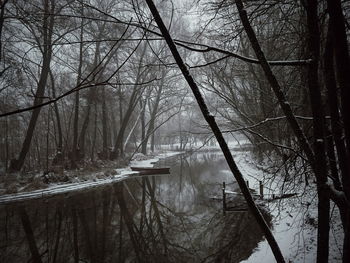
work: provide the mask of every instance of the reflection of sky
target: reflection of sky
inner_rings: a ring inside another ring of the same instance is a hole
[[[216,251],[220,251],[229,258],[229,262],[238,262],[248,256],[261,238],[260,232],[251,217],[245,213],[229,213],[225,216],[222,215],[222,202],[219,200],[214,200],[210,197],[217,196],[221,197],[222,193],[222,182],[226,182],[228,189],[233,189],[233,177],[227,165],[223,155],[219,152],[212,152],[208,153],[200,152],[182,159],[178,158],[162,161],[158,166],[171,166],[171,174],[169,175],[155,177],[156,183],[156,199],[163,205],[169,208],[174,212],[170,225],[165,226],[166,229],[173,228],[172,224],[180,226],[173,232],[169,231],[167,238],[178,244],[185,244],[185,246],[195,248],[199,257],[206,257]],[[183,219],[186,224],[179,224],[179,217]],[[254,232],[249,232],[252,228]]]
[[[173,161],[163,162],[160,166],[171,165],[171,175],[165,176],[157,177],[158,186],[160,193],[158,197],[162,203],[170,206],[174,211],[181,212],[201,213],[211,209],[212,205],[207,202],[211,201],[210,197],[221,195],[222,182],[232,183],[233,179],[231,172],[229,171],[225,160],[222,154],[218,152],[219,153],[196,153],[183,159],[177,158],[179,160],[174,165]]]

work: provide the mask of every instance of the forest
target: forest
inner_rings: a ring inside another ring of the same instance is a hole
[[[264,172],[265,176],[257,180],[279,186],[299,195],[294,204],[305,214],[311,203],[315,202],[316,237],[314,262],[350,262],[350,75],[350,0],[344,0],[117,0],[1,0],[0,25],[0,196],[14,194],[22,187],[27,191],[47,187],[52,183],[71,183],[91,172],[104,171],[103,177],[110,177],[112,169],[127,167],[133,158],[151,158],[162,152],[176,151],[188,154],[201,149],[220,149],[230,172],[231,180],[235,181],[246,203],[248,211],[255,220],[270,247],[276,262],[294,262],[284,256],[278,240],[246,183],[247,174],[237,161],[240,152],[229,147],[232,142],[244,142],[248,145],[251,158]],[[22,221],[28,240],[33,262],[52,261],[42,259],[27,232],[28,215],[20,209]],[[336,237],[338,252],[336,261],[331,256],[331,239],[335,223],[341,226],[340,237]],[[152,207],[159,225],[161,221],[154,203],[154,186],[143,182],[144,195],[150,193]],[[127,210],[121,195],[119,186],[118,198],[121,212]],[[89,262],[107,262],[107,256],[99,261],[97,254]],[[136,249],[136,262],[143,262]],[[309,204],[303,211],[301,199]],[[237,262],[223,259],[214,262]],[[163,239],[163,227],[159,229]]]

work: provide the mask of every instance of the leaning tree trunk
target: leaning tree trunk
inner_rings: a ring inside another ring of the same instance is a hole
[[[139,91],[137,86],[135,86],[132,94],[129,101],[128,107],[122,120],[121,124],[115,143],[114,150],[111,154],[111,159],[115,159],[123,155],[123,151],[124,147],[123,146],[124,136],[126,129],[131,117],[135,107]]]
[[[54,8],[53,1],[51,1],[51,10],[49,10],[49,0],[45,0],[44,5],[43,33],[43,62],[40,77],[35,95],[34,106],[38,105],[42,103],[48,76],[50,69],[50,64],[52,53],[52,36],[54,21],[54,16],[49,13],[54,14]],[[22,146],[21,151],[17,160],[14,160],[11,164],[11,171],[17,171],[21,170],[30,147],[36,125],[41,110],[41,106],[33,110],[29,124],[26,133],[25,139]]]
[[[155,6],[152,0],[146,0],[148,6],[151,11],[156,22],[172,53],[175,60],[192,91],[204,117],[212,130],[222,150],[226,160],[239,186],[251,212],[257,221],[263,232],[273,252],[277,262],[285,262],[279,247],[272,233],[255,203],[252,197],[243,177],[234,160],[222,133],[217,124],[214,117],[210,113],[197,85],[191,75],[178,52],[176,47]]]

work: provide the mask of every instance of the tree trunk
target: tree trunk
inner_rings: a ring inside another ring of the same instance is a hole
[[[94,126],[92,142],[91,149],[90,158],[91,162],[94,162],[94,158],[96,145],[97,135],[97,117],[98,113],[97,108],[97,104],[95,101],[94,108]]]
[[[240,188],[249,208],[262,230],[275,256],[277,262],[285,262],[279,247],[261,213],[255,203],[251,195],[243,177],[234,160],[226,142],[214,118],[210,113],[197,85],[191,75],[184,63],[172,39],[159,14],[152,0],[146,0],[148,6],[153,15],[153,16],[169,47],[177,64],[182,72],[183,75],[190,87],[194,95],[204,117],[211,128],[222,150],[226,160]]]
[[[343,14],[340,0],[327,0],[327,6],[330,18],[330,24],[333,42],[333,48],[335,56],[336,66],[336,73],[338,84],[340,88],[341,108],[342,116],[344,125],[346,146],[347,174],[342,174],[342,179],[343,187],[347,200],[350,200],[350,173],[349,175],[350,167],[349,161],[350,153],[350,77],[350,59],[347,38],[345,24],[345,19]],[[343,262],[349,262],[350,258],[350,209],[347,210],[344,241],[343,248]]]
[[[45,0],[44,5],[43,33],[43,62],[40,77],[35,95],[34,106],[42,103],[48,76],[50,69],[50,64],[52,52],[52,46],[51,44],[52,40],[52,36],[54,21],[54,16],[49,13],[54,14],[54,8],[53,1],[51,1],[51,10],[49,10],[49,0]],[[25,139],[22,145],[21,151],[17,160],[14,160],[11,164],[11,171],[17,171],[21,170],[30,147],[35,128],[39,114],[41,110],[41,106],[33,110],[29,124],[26,133]]]
[[[145,152],[142,153],[146,154],[147,152],[147,146],[150,135],[151,137],[152,135],[151,140],[152,140],[155,130],[154,132],[155,126],[156,116],[158,112],[159,104],[164,84],[164,79],[166,74],[163,71],[161,82],[156,94],[156,96],[153,107],[152,111],[151,112],[151,107],[149,106],[151,113],[150,119],[146,135],[142,146],[144,150],[145,147]],[[153,141],[153,148],[152,146],[152,142],[151,145],[151,151],[154,151],[154,139]]]
[[[333,45],[336,63],[336,73],[339,86],[340,87],[342,108],[341,107],[345,130],[347,150],[349,155],[350,149],[350,103],[349,105],[350,97],[350,59],[347,38],[345,24],[345,19],[343,14],[340,0],[327,0],[329,16],[330,16],[330,23],[332,35],[334,40]],[[350,185],[346,185],[347,190],[350,190]],[[350,181],[350,178],[347,179]],[[350,194],[349,192],[346,193]]]
[[[78,159],[85,155],[85,139],[87,130],[89,123],[91,110],[91,106],[90,99],[88,99],[88,104],[86,109],[86,113],[82,126],[79,138],[79,141],[77,153]],[[89,97],[93,95],[93,94],[90,93],[93,93],[92,90],[89,90]]]
[[[64,160],[63,149],[63,135],[61,122],[60,115],[58,107],[57,102],[54,102],[54,111],[56,119],[58,136],[58,142],[56,139],[57,144],[56,145],[56,153],[54,158],[52,161],[52,165],[59,165],[63,164]],[[52,94],[53,98],[56,98],[56,93],[55,82],[53,74],[51,70],[50,71],[50,75]]]
[[[325,147],[325,122],[321,92],[318,76],[318,70],[320,55],[320,34],[318,22],[318,5],[317,0],[308,0],[306,6],[308,34],[308,47],[312,60],[309,65],[308,74],[308,86],[309,90],[311,107],[313,116],[313,131],[314,143],[315,165],[314,170],[317,181],[318,203],[318,224],[317,247],[317,263],[328,262],[329,252],[329,231],[330,227],[329,222],[330,203],[329,198],[329,194],[326,190],[327,178],[327,171],[328,171]]]
[[[108,138],[107,133],[108,129],[107,122],[107,111],[106,102],[105,91],[105,87],[102,87],[102,127],[102,145],[103,143],[102,152],[102,156],[101,154],[102,159],[108,159]]]
[[[73,142],[71,156],[71,168],[75,169],[77,166],[76,162],[78,158],[79,151],[78,146],[78,137],[79,115],[79,110],[80,98],[79,89],[75,94],[74,114],[73,127]],[[80,41],[79,54],[79,63],[78,67],[77,82],[76,80],[77,86],[81,81],[82,74],[83,54],[83,42],[84,32],[83,30],[84,20],[83,18],[81,19],[80,30]],[[82,2],[81,7],[81,12],[82,17],[84,16],[84,6]]]
[[[142,144],[141,149],[141,153],[146,155],[147,153],[147,144],[144,143],[145,139],[146,130],[145,115],[145,110],[147,103],[147,99],[146,97],[144,101],[141,100],[140,103],[140,107],[142,108],[141,115],[141,140]]]
[[[347,160],[346,150],[343,137],[343,128],[341,122],[338,99],[336,79],[335,78],[333,58],[332,37],[331,28],[329,25],[328,31],[327,38],[324,55],[323,57],[324,61],[324,70],[325,84],[327,92],[328,105],[331,118],[331,124],[332,136],[334,139],[338,160],[339,167],[340,169],[343,181],[342,184],[346,184],[346,179],[349,175]]]

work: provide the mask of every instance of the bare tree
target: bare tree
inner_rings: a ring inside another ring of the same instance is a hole
[[[36,39],[41,39],[39,40],[43,42],[36,43],[41,46],[42,44],[41,53],[42,51],[43,60],[41,68],[40,78],[38,83],[34,101],[33,105],[41,104],[43,100],[46,85],[48,76],[50,71],[50,65],[52,53],[52,38],[54,23],[54,16],[52,15],[55,11],[55,5],[54,1],[44,0],[44,10],[42,30],[43,31],[39,33],[43,36],[40,38],[38,36],[34,35]],[[11,166],[11,170],[15,171],[19,171],[22,167],[30,147],[38,117],[41,110],[41,108],[37,108],[33,110],[21,151],[19,155],[18,159],[12,161]],[[34,34],[38,33],[32,32]]]

